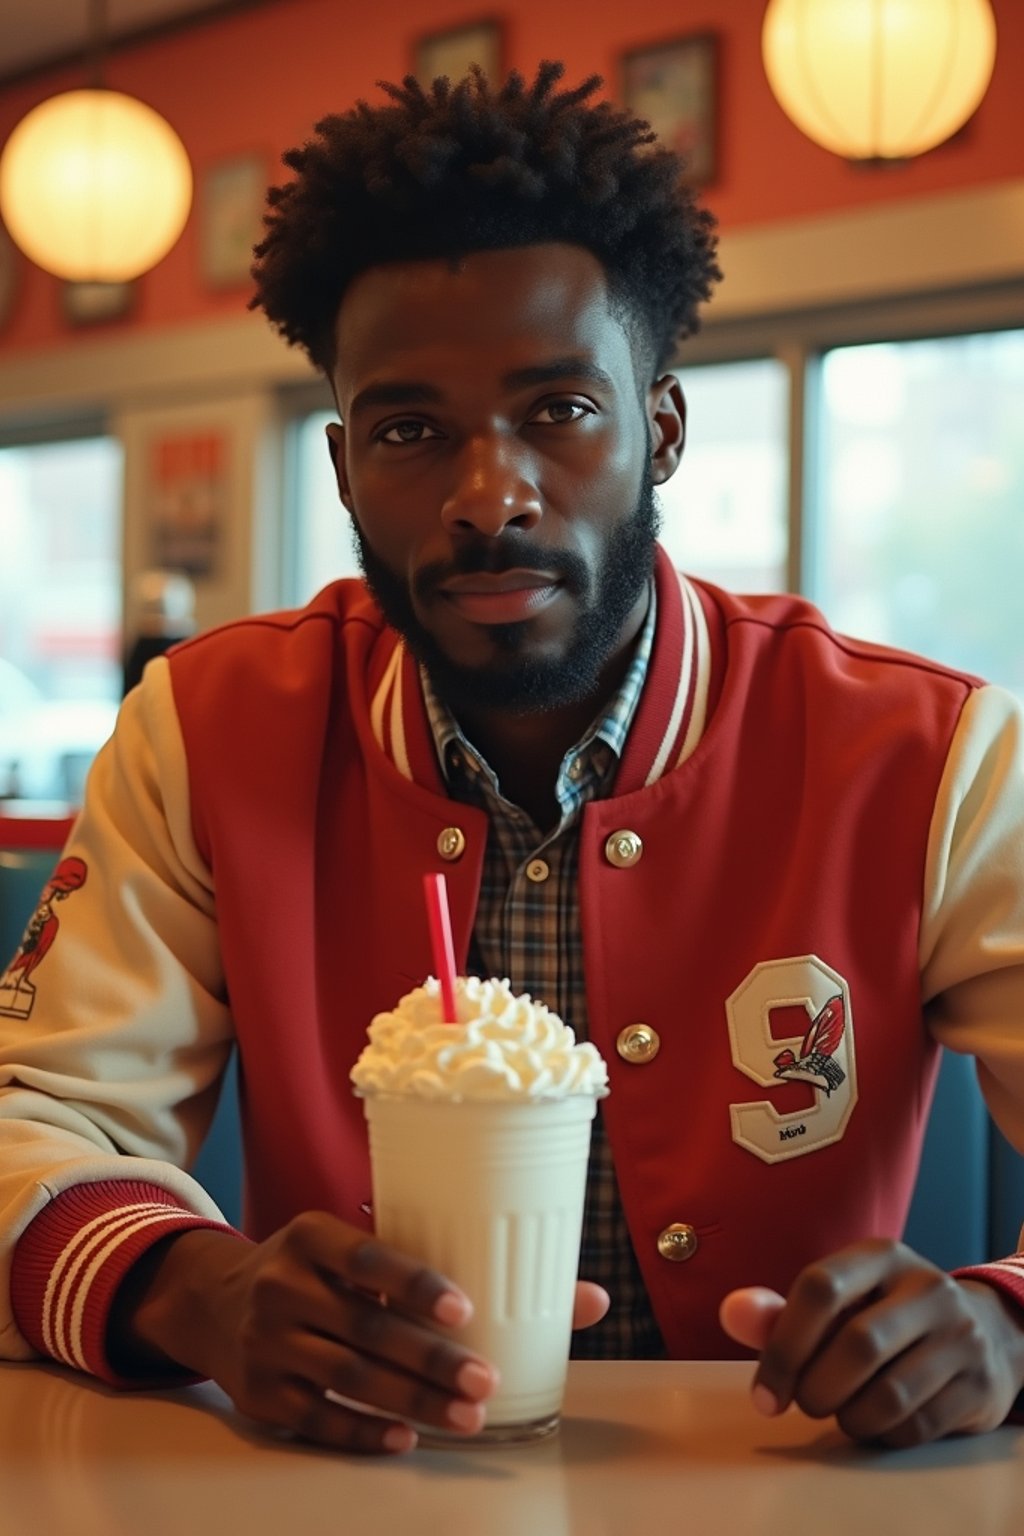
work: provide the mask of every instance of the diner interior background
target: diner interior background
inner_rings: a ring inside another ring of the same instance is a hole
[[[91,756],[110,729],[121,689],[121,658],[141,619],[133,607],[143,571],[164,567],[192,575],[199,628],[261,609],[302,602],[327,580],[355,569],[347,525],[330,478],[322,428],[330,403],[325,386],[247,305],[249,255],[266,183],[283,177],[281,151],[303,140],[316,120],[412,69],[425,39],[489,18],[498,23],[503,64],[531,73],[542,58],[564,58],[571,83],[595,71],[621,101],[624,56],[710,35],[716,49],[706,199],[719,218],[724,280],[701,330],[677,361],[691,408],[686,458],[664,495],[664,541],[680,566],[743,591],[787,587],[820,602],[838,628],[933,655],[1024,691],[1024,629],[1019,618],[1024,549],[1024,3],[992,0],[998,35],[994,75],[977,113],[949,141],[906,163],[852,165],[806,139],[773,99],[760,57],[765,0],[634,0],[497,0],[405,0],[389,10],[330,0],[110,0],[106,84],[151,104],[182,136],[195,176],[195,203],[181,239],[155,268],[124,288],[69,286],[31,265],[0,232],[0,814],[78,800]],[[1009,1252],[1019,1229],[1023,1165],[987,1119],[968,1058],[945,1059],[906,1239],[944,1267]],[[38,102],[86,83],[87,1],[35,0],[0,27],[0,145]],[[196,1172],[231,1219],[239,1219],[243,1177],[232,1072]],[[25,867],[19,910],[6,913],[11,948],[54,850],[7,854],[6,873]],[[141,21],[164,24],[124,39]]]
[[[611,0],[518,0],[494,7],[504,65],[531,72],[542,57],[564,58],[571,82],[597,71],[621,100],[624,55],[694,36],[715,38],[712,169],[703,194],[720,220],[725,280],[700,333],[678,360],[691,411],[685,464],[664,494],[664,541],[681,566],[743,591],[790,587],[819,601],[839,629],[928,653],[1024,692],[1024,632],[1019,619],[1024,553],[1024,415],[1024,5],[993,0],[999,38],[993,80],[975,116],[948,142],[908,163],[852,165],[812,143],[783,115],[766,82],[759,44],[765,0],[676,0],[670,11],[650,0],[623,7]],[[322,431],[330,405],[324,386],[247,306],[247,249],[258,233],[262,188],[284,175],[279,154],[308,135],[314,121],[413,68],[422,39],[481,19],[478,0],[407,0],[387,14],[340,0],[235,0],[170,16],[149,0],[150,34],[118,39],[131,5],[111,0],[106,83],[152,104],[181,135],[195,171],[195,204],[181,240],[155,268],[124,288],[97,293],[63,283],[29,263],[0,232],[0,797],[77,800],[91,754],[109,730],[121,685],[121,658],[136,621],[129,599],[141,571],[157,566],[191,573],[200,628],[258,609],[302,602],[327,580],[355,569],[347,525],[332,485]],[[43,57],[0,61],[0,144],[38,101],[86,82],[75,39],[50,36]]]

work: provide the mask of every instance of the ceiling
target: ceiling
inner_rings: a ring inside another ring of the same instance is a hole
[[[90,17],[95,0],[3,0],[3,24],[0,28],[0,84],[58,62],[65,62],[86,51],[90,34]],[[240,0],[105,0],[106,19],[105,34],[109,42],[189,21],[201,15],[240,8]]]

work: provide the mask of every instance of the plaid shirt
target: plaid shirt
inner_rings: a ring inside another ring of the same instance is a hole
[[[454,799],[484,807],[491,819],[477,912],[467,969],[471,975],[508,977],[513,989],[543,1000],[559,1014],[581,1040],[588,1036],[578,891],[579,829],[582,808],[588,801],[609,794],[645,680],[655,629],[655,603],[653,589],[649,609],[628,673],[612,702],[562,760],[555,790],[561,816],[557,827],[543,835],[526,812],[502,797],[497,778],[435,694],[422,668],[423,696],[447,788]],[[650,1307],[621,1206],[615,1171],[599,1105],[594,1125],[579,1274],[606,1287],[613,1301],[603,1323],[574,1335],[573,1354],[575,1358],[665,1358],[666,1350]]]

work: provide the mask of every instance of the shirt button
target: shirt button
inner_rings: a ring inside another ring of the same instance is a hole
[[[547,862],[541,858],[535,858],[528,863],[525,871],[528,879],[535,883],[542,883],[548,879],[550,872],[550,868]]]
[[[458,826],[451,826],[446,828],[439,834],[436,844],[437,850],[441,858],[448,862],[453,862],[461,858],[466,846],[466,842],[464,834]]]
[[[630,868],[639,862],[643,852],[643,844],[641,838],[634,832],[628,829],[621,829],[610,835],[605,844],[605,857],[616,868]]]
[[[616,1045],[617,1052],[623,1060],[632,1064],[645,1064],[654,1059],[660,1049],[660,1037],[656,1031],[644,1023],[636,1023],[623,1028],[617,1036]]]
[[[574,780],[578,780],[583,772],[583,767],[581,759],[578,755],[571,762],[568,769],[569,777]]]
[[[697,1250],[698,1240],[695,1230],[691,1225],[683,1223],[672,1223],[661,1232],[657,1239],[657,1247],[660,1255],[671,1262],[679,1263],[684,1262],[691,1258]]]

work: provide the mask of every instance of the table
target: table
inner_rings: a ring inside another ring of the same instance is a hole
[[[575,1362],[570,1368],[566,1415],[559,1435],[542,1445],[504,1449],[424,1450],[384,1461],[344,1456],[265,1436],[234,1412],[225,1396],[209,1384],[174,1392],[121,1395],[55,1367],[0,1365],[0,1533],[4,1536],[318,1536],[636,1536],[885,1536],[926,1530],[929,1536],[1014,1536],[1024,1528],[1024,1427],[898,1452],[864,1450],[844,1440],[832,1422],[813,1422],[793,1411],[773,1421],[755,1415],[746,1396],[752,1367],[745,1363]]]

